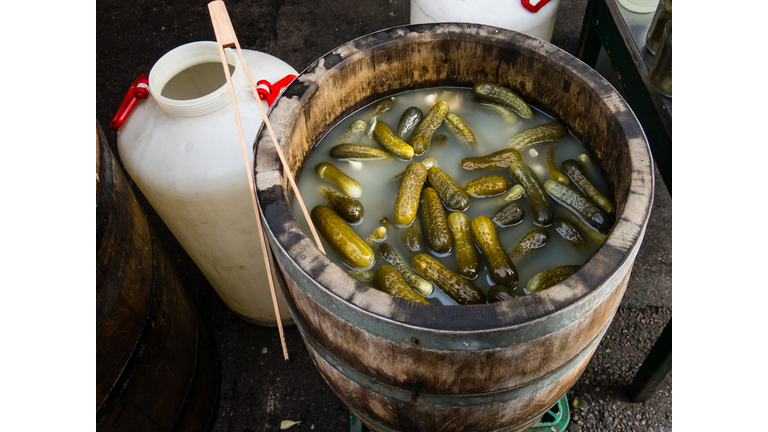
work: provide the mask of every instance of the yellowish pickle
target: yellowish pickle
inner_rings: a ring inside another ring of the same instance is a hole
[[[330,151],[331,157],[341,160],[363,161],[387,159],[387,158],[391,157],[389,153],[377,148],[364,145],[344,143],[334,146]]]
[[[428,150],[433,134],[443,121],[448,112],[449,108],[448,103],[444,101],[438,101],[430,110],[419,125],[411,138],[409,142],[413,149],[415,155],[422,155]]]
[[[453,235],[456,246],[456,255],[457,269],[459,274],[470,280],[474,279],[478,276],[479,270],[479,261],[477,252],[475,249],[474,242],[470,233],[470,222],[465,213],[455,212],[449,215],[447,219],[449,227]]]
[[[505,149],[480,157],[470,157],[462,159],[461,164],[462,169],[470,171],[492,169],[501,169],[508,168],[511,163],[517,161],[522,161],[522,155],[517,149]]]
[[[535,251],[544,247],[548,242],[550,235],[547,229],[540,227],[535,227],[522,238],[510,251],[509,256],[513,258],[521,258],[529,255]]]
[[[549,194],[562,205],[578,215],[582,220],[599,232],[603,232],[608,230],[612,227],[612,222],[609,214],[604,210],[595,204],[581,192],[550,179],[545,182],[544,187]]]
[[[401,230],[401,240],[403,244],[411,253],[415,253],[419,252],[423,249],[424,245],[420,222],[416,220],[411,225]]]
[[[373,251],[335,211],[331,207],[323,205],[317,205],[311,212],[310,217],[314,225],[320,234],[328,241],[344,262],[354,269],[368,269],[373,265],[375,258]]]
[[[550,173],[553,179],[563,184],[568,185],[569,183],[568,177],[558,170],[556,164],[554,160],[554,155],[556,148],[556,144],[551,144],[547,150],[547,161]]]
[[[499,104],[482,100],[478,103],[481,105],[492,109],[501,114],[504,120],[508,123],[513,124],[518,121],[518,117],[509,109]]]
[[[347,274],[360,281],[367,284],[373,284],[374,278],[374,272],[371,271],[347,270]]]
[[[563,162],[563,168],[566,173],[574,182],[584,194],[590,198],[593,202],[609,213],[611,213],[613,209],[613,202],[601,192],[587,177],[583,172],[576,161],[570,159]]]
[[[471,146],[477,146],[477,141],[472,131],[466,123],[458,116],[454,113],[449,112],[446,116],[445,120],[450,130],[458,136],[462,140],[466,143]]]
[[[385,264],[378,267],[375,274],[377,284],[379,289],[393,296],[406,300],[424,304],[430,304],[425,299],[412,290],[403,277],[394,267]]]
[[[380,226],[371,232],[367,238],[366,237],[366,242],[370,244],[382,242],[387,239],[387,231],[384,226]]]
[[[414,155],[414,149],[408,144],[403,141],[394,134],[386,123],[379,121],[377,121],[374,129],[373,136],[375,140],[392,154],[403,160],[411,160]]]
[[[457,211],[464,211],[469,207],[470,201],[469,195],[446,173],[438,167],[433,167],[428,170],[428,183],[437,191],[438,195],[442,201],[450,210]]]
[[[412,260],[413,267],[416,271],[436,285],[455,301],[461,305],[476,304],[482,304],[486,303],[486,298],[484,293],[480,289],[464,278],[448,269],[438,261],[425,253],[421,253],[414,256]]]
[[[525,194],[531,206],[533,215],[533,222],[538,226],[546,227],[552,224],[554,217],[554,206],[551,199],[542,186],[537,177],[530,168],[522,162],[513,162],[509,167],[509,171],[513,178],[524,188]]]
[[[358,182],[351,177],[347,175],[331,163],[326,162],[322,162],[315,167],[316,174],[320,177],[335,182],[349,197],[357,198],[361,196],[362,192],[362,188]]]
[[[338,142],[343,142],[348,140],[356,136],[364,133],[368,126],[366,122],[362,120],[358,120],[353,122],[344,134],[340,137]]]
[[[338,214],[350,224],[354,224],[359,222],[363,219],[364,211],[362,204],[358,200],[347,195],[333,190],[329,188],[323,187],[322,190],[324,196],[331,206],[336,210]]]
[[[479,98],[483,100],[497,103],[509,108],[522,117],[528,119],[533,118],[533,112],[528,104],[518,95],[509,89],[497,83],[487,82],[478,82],[473,87],[473,91]]]
[[[531,145],[543,142],[551,141],[565,137],[566,133],[566,128],[560,124],[555,122],[537,126],[521,132],[515,135],[509,142],[508,146],[517,150],[521,150]]]
[[[426,158],[423,160],[419,162],[424,165],[427,170],[428,170],[433,167],[437,167],[437,163],[435,159],[430,157],[431,158]],[[401,181],[403,178],[405,173],[405,169],[404,171],[395,176],[394,179],[396,181]]]
[[[510,188],[507,194],[503,198],[504,202],[516,201],[524,195],[524,189],[521,185],[517,184]]]
[[[535,293],[549,288],[561,282],[566,279],[578,270],[581,267],[578,265],[566,265],[547,269],[535,275],[528,283],[526,288],[531,293]]]
[[[471,232],[474,239],[480,248],[487,261],[491,278],[496,284],[501,284],[513,287],[517,285],[518,281],[518,274],[515,266],[504,250],[499,241],[492,221],[487,216],[481,215],[473,219],[471,225]]]
[[[483,198],[496,196],[505,192],[507,188],[508,184],[506,179],[499,175],[488,175],[476,179],[470,180],[465,187],[466,192],[471,196],[477,198]]]
[[[451,251],[452,245],[452,238],[448,228],[445,210],[436,191],[430,187],[425,187],[422,193],[421,201],[423,222],[428,245],[433,252],[439,255],[447,254]]]
[[[411,288],[419,294],[426,297],[432,294],[434,288],[432,283],[414,273],[410,269],[396,252],[392,246],[387,243],[382,243],[379,247],[379,252],[382,258],[396,269],[400,273]]]
[[[396,199],[394,213],[395,223],[400,226],[407,226],[411,224],[416,216],[418,208],[423,185],[427,178],[427,170],[425,166],[418,162],[413,162],[407,167]]]

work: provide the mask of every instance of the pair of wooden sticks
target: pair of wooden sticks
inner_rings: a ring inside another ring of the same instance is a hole
[[[285,360],[289,358],[284,336],[270,264],[270,251],[263,232],[260,215],[255,192],[253,174],[251,169],[242,125],[224,48],[235,48],[241,61],[242,66],[260,110],[264,121],[289,181],[311,230],[317,245],[321,252],[325,253],[320,240],[309,216],[290,169],[274,133],[266,113],[259,98],[256,86],[253,81],[235,33],[224,2],[220,0],[209,2],[208,7],[219,49],[223,67],[232,102],[242,148],[254,211],[257,223],[262,250],[276,318]]]

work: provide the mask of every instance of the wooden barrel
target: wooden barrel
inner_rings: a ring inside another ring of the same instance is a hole
[[[169,259],[156,239],[119,165],[115,162],[102,131],[97,123],[96,270],[97,363],[96,380],[97,431],[204,431],[212,429],[219,402],[219,372],[218,355],[206,329],[198,319]]]
[[[584,369],[608,327],[624,293],[649,218],[654,184],[650,151],[642,129],[629,107],[611,85],[585,64],[551,44],[511,31],[474,24],[441,23],[390,28],[349,42],[316,61],[293,82],[271,110],[270,121],[295,176],[325,132],[354,111],[378,99],[408,90],[445,86],[470,87],[477,81],[494,81],[503,84],[568,127],[590,151],[608,179],[617,207],[616,223],[603,246],[573,276],[547,290],[507,302],[466,306],[429,306],[398,299],[359,282],[322,255],[293,218],[291,194],[268,132],[262,129],[256,141],[256,186],[270,241],[285,280],[284,293],[315,364],[337,395],[371,428],[378,431],[511,431],[527,429],[573,385]]]

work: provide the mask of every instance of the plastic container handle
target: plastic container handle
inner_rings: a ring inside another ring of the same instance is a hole
[[[257,92],[261,100],[267,100],[268,106],[271,106],[280,93],[282,89],[290,84],[297,76],[290,74],[271,85],[267,80],[259,80],[257,83]]]
[[[139,99],[144,99],[148,97],[149,91],[148,79],[145,74],[141,74],[134,82],[129,89],[120,107],[108,126],[113,129],[119,129],[125,121]]]
[[[537,12],[551,0],[539,0],[539,2],[535,5],[531,5],[530,0],[521,0],[522,5],[528,10],[532,12]]]

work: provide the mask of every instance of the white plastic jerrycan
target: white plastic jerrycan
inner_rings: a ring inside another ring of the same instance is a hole
[[[118,151],[128,173],[228,307],[246,321],[263,326],[277,326],[239,136],[218,48],[216,42],[193,42],[173,49],[156,62],[149,74],[149,97],[138,103],[118,132]],[[235,50],[227,49],[226,52],[247,146],[251,146],[263,121],[257,102],[268,109],[266,101],[256,101]],[[257,51],[242,50],[254,81],[265,80],[273,83],[289,75],[299,75],[294,69],[282,60]],[[275,279],[282,323],[292,323],[286,302]],[[251,171],[253,167],[253,152],[249,152]]]

